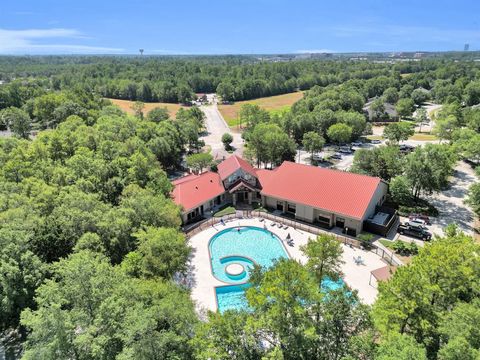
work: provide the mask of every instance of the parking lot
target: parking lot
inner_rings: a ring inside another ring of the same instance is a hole
[[[438,217],[430,217],[431,225],[426,225],[427,229],[434,236],[444,236],[443,229],[448,225],[454,223],[459,227],[459,229],[469,235],[474,235],[474,214],[470,207],[464,203],[468,189],[476,180],[476,176],[472,168],[467,163],[460,161],[455,168],[454,176],[451,177],[450,184],[447,189],[427,197],[426,198],[429,202],[435,206],[439,212]],[[423,246],[424,241],[410,236],[397,234],[396,229],[391,231],[388,238],[392,240],[400,239],[408,242],[413,241],[419,245]],[[403,223],[409,218],[400,217],[400,222]]]

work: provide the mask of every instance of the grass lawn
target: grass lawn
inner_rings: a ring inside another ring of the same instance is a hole
[[[229,206],[213,214],[215,215],[212,216],[217,217],[221,217],[227,215],[234,214],[236,211],[235,207]]]
[[[175,117],[176,113],[181,107],[186,108],[186,107],[178,104],[168,103],[163,103],[157,102],[155,103],[145,103],[144,114],[147,114],[151,109],[158,107],[162,107],[160,108],[166,107],[169,112],[171,117]],[[114,99],[109,99],[113,104],[121,108],[121,109],[129,114],[133,115],[134,111],[131,108],[134,103],[134,101]]]
[[[393,243],[394,242],[386,239],[379,239],[378,241],[383,245],[389,249],[392,249]]]
[[[416,133],[411,137],[410,136],[409,140],[426,141],[431,141],[438,140],[438,139],[435,135],[426,133]]]
[[[243,104],[255,104],[272,113],[277,113],[289,110],[292,105],[303,97],[303,92],[298,92],[279,95],[251,100],[241,101],[236,102],[230,105],[219,105],[218,108],[223,117],[229,126],[233,127],[238,125],[238,116],[240,109]]]
[[[392,247],[394,242],[386,239],[379,239],[378,241],[383,245],[389,249],[394,253],[396,257],[400,259],[400,260],[403,264],[407,264],[411,262],[413,257],[414,256],[403,256],[395,252]]]
[[[383,140],[383,136],[379,135],[369,135],[365,137],[369,140]]]

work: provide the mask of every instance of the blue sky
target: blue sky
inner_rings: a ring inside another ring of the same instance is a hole
[[[117,1],[91,0],[72,1],[66,0],[0,0],[0,54],[54,54],[91,53],[128,54],[137,53],[139,48],[144,48],[146,54],[206,54],[332,52],[377,51],[431,51],[462,50],[464,43],[470,43],[470,50],[480,50],[480,0],[418,0],[414,1],[388,0],[347,0],[316,1],[310,0],[203,0],[191,1],[173,0]]]

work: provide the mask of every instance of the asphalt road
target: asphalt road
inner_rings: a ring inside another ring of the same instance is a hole
[[[205,121],[207,133],[206,135],[202,137],[206,145],[210,147],[214,159],[222,159],[231,155],[224,148],[222,141],[221,141],[223,134],[228,133],[232,135],[234,140],[232,144],[235,154],[242,155],[243,151],[243,139],[241,138],[241,134],[232,132],[218,110],[216,103],[216,99],[210,95],[209,99],[213,103],[209,105],[203,105],[199,108],[205,113],[206,117]]]

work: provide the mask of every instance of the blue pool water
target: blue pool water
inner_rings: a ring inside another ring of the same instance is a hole
[[[223,230],[219,232],[210,240],[209,245],[213,275],[219,280],[230,285],[215,287],[215,293],[218,306],[218,310],[222,313],[227,310],[248,310],[248,305],[245,296],[245,291],[251,285],[247,283],[249,276],[249,270],[256,264],[265,267],[270,267],[276,259],[285,258],[289,257],[280,239],[270,231],[256,227],[236,227]],[[326,278],[322,283],[322,290],[336,290],[344,285],[343,280],[335,281]],[[240,265],[244,271],[233,274],[228,272],[230,266],[231,270],[235,265],[238,269]]]
[[[240,284],[238,285],[231,285],[216,287],[215,290],[217,299],[218,309],[220,313],[222,313],[228,310],[237,310],[237,311],[249,309],[247,301],[245,295],[245,291],[251,285],[247,284]],[[333,291],[338,289],[344,286],[343,280],[334,281],[327,278],[322,281],[322,289],[325,291]]]
[[[249,271],[255,263],[261,266],[268,267],[272,265],[275,259],[288,258],[288,255],[279,238],[270,231],[256,227],[236,227],[223,230],[218,233],[210,240],[209,245],[213,275],[220,281],[230,284],[238,284],[248,282]],[[228,267],[233,264],[237,264],[243,267],[245,271],[242,275],[232,275],[227,272]]]
[[[216,287],[215,289],[217,300],[218,308],[219,312],[223,313],[228,310],[248,310],[248,305],[247,301],[245,297],[245,290],[251,285],[247,284],[231,285]]]

